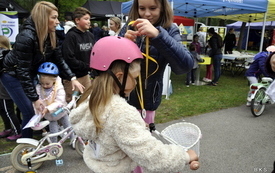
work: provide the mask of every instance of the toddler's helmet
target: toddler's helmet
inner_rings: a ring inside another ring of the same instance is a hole
[[[92,49],[90,59],[90,67],[93,69],[101,71],[107,71],[109,68],[112,62],[116,60],[124,60],[125,62],[130,64],[132,62],[136,59],[140,59],[139,58],[143,59],[143,56],[140,50],[136,44],[132,41],[128,39],[123,37],[113,36],[108,36],[102,38],[96,42]]]
[[[43,63],[39,66],[38,71],[40,73],[52,75],[57,76],[59,73],[58,67],[53,63],[51,62],[46,62],[44,63]]]

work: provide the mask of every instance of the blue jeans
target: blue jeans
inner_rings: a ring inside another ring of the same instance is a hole
[[[212,82],[214,83],[218,82],[219,79],[221,74],[221,66],[222,54],[217,54],[219,55],[214,55],[214,57],[212,57],[213,62],[214,74],[214,78]]]
[[[22,86],[20,82],[17,78],[13,77],[7,73],[5,72],[3,72],[0,77],[1,80],[5,88],[14,102],[18,107],[22,113],[23,117],[22,122],[22,128],[24,127],[35,114],[34,109],[32,102],[27,96],[24,91]],[[22,131],[22,137],[25,138],[32,138],[33,136],[33,131],[31,128],[27,128],[23,130]]]

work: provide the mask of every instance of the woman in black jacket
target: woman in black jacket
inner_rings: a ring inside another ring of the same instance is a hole
[[[22,30],[17,36],[13,49],[6,56],[3,62],[3,66],[5,70],[0,77],[1,81],[13,100],[19,108],[23,115],[22,128],[27,124],[34,114],[34,108],[39,112],[42,112],[44,108],[43,101],[39,99],[39,96],[35,89],[35,80],[38,68],[43,62],[52,62],[56,64],[61,72],[60,76],[65,79],[72,80],[73,90],[76,86],[83,93],[83,87],[76,79],[75,74],[73,74],[67,64],[65,63],[60,50],[58,49],[55,31],[56,26],[59,24],[57,7],[52,3],[44,1],[39,1],[33,8],[30,17],[23,23]],[[27,138],[32,138],[32,129],[27,128],[22,130],[22,137]]]

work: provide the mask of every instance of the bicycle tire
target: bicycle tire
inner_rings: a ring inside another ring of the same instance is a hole
[[[83,156],[83,154],[85,147],[88,143],[88,140],[83,140],[82,138],[83,143],[77,138],[75,142],[75,149],[77,153],[81,156]]]
[[[267,90],[264,88],[260,88],[255,95],[254,99],[251,100],[251,113],[256,117],[257,117],[261,116],[265,109],[265,103],[262,103],[262,101],[265,97],[266,95],[265,91]]]
[[[12,166],[17,170],[23,172],[28,171],[29,169],[27,164],[22,163],[21,159],[23,155],[29,153],[27,152],[31,152],[36,149],[36,146],[29,144],[18,144],[13,150],[11,154],[10,159]],[[32,169],[35,170],[39,168],[43,163],[44,162],[39,162],[37,163],[32,163]]]

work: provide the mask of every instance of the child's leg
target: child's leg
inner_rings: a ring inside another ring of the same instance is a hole
[[[72,123],[70,123],[68,115],[63,116],[60,120],[59,118],[59,121],[64,128],[64,129],[72,125],[70,124]],[[74,134],[72,133],[70,136],[71,140],[72,139]]]
[[[146,114],[146,116],[144,120],[147,124],[154,123],[155,113],[155,111],[148,111],[147,109]],[[137,166],[133,172],[134,173],[143,173],[143,172],[142,168],[138,166],[138,168]],[[139,112],[142,112],[140,109]]]
[[[188,85],[189,85],[191,76],[191,72],[188,72],[186,75],[186,79],[185,84]]]
[[[49,126],[50,133],[57,133],[58,131],[58,122],[56,121],[51,121],[49,125]],[[58,141],[57,136],[56,137],[52,137],[50,138],[52,142],[57,142]]]

